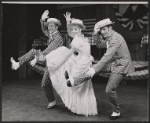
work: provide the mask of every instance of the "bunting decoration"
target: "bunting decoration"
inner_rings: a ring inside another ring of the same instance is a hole
[[[132,31],[139,31],[147,26],[148,26],[148,5],[146,4],[126,4],[124,5],[120,4],[118,5],[113,5],[114,11],[115,9],[115,14],[118,21],[125,29]]]

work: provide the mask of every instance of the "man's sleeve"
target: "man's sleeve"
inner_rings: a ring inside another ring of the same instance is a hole
[[[57,40],[51,42],[51,44],[42,52],[44,56],[45,55],[46,55],[52,51],[63,45],[63,39],[60,37],[58,37]]]
[[[40,19],[41,27],[43,34],[48,37],[48,30],[44,23],[45,23],[45,20]]]
[[[96,47],[99,48],[106,48],[106,42],[101,38],[103,37],[98,34],[94,34],[93,36],[92,34],[94,42],[96,42]]]
[[[91,79],[91,77],[87,75],[86,74],[87,70],[85,73],[81,75],[77,78],[74,78],[74,82],[75,84],[74,85],[76,86],[82,83],[87,81],[87,80]]]
[[[122,40],[119,39],[121,38],[114,37],[109,45],[109,47],[108,47],[106,52],[99,62],[93,66],[95,70],[96,73],[98,73],[106,64],[107,63],[111,60],[113,56],[118,49],[122,41]]]

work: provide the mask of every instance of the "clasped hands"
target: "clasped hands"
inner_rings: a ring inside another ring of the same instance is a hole
[[[39,50],[38,55],[35,55],[35,57],[31,62],[30,64],[33,66],[39,61],[43,61],[41,62],[45,61],[45,58],[41,52]],[[86,74],[86,75],[91,77],[92,78],[93,77],[95,73],[95,69],[93,68],[89,68]],[[71,15],[71,13],[70,12],[66,12],[66,14],[63,14],[66,19],[67,22],[70,22],[72,20]],[[50,17],[48,17],[49,11],[47,10],[45,10],[41,17],[42,20],[44,20],[48,18]],[[99,28],[98,24],[96,24],[94,28],[94,32],[95,34],[98,33],[100,29]],[[71,51],[73,52],[77,50],[77,49],[73,44],[71,47]]]
[[[38,50],[34,58],[30,63],[33,67],[37,62],[45,62],[46,60],[45,56],[42,54],[41,50]]]
[[[94,68],[91,67],[91,69],[90,67],[86,73],[86,75],[92,78],[95,74],[96,73]]]

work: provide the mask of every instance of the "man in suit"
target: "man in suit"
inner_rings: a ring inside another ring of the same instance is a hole
[[[113,22],[108,18],[106,19],[104,19],[96,23],[94,28],[94,32],[93,36],[94,40],[97,40],[97,44],[99,48],[102,47],[106,46],[106,51],[105,53],[98,63],[94,64],[89,70],[86,74],[87,75],[92,77],[100,72],[110,72],[110,74],[107,85],[106,84],[106,89],[105,91],[108,96],[109,100],[113,107],[113,111],[110,118],[112,120],[114,120],[120,117],[120,108],[119,104],[116,90],[119,84],[125,75],[129,73],[134,71],[134,66],[132,62],[128,47],[123,37],[118,33],[112,29],[112,24],[115,22]],[[99,33],[100,31],[100,35]]]
[[[51,81],[49,75],[48,68],[47,70],[46,64],[45,62],[41,63],[45,65],[42,65],[44,66],[38,65],[38,61],[41,61],[36,56],[39,52],[39,51],[35,49],[32,49],[24,55],[19,58],[17,63],[11,56],[10,62],[11,61],[13,70],[17,70],[19,67],[25,63],[30,62],[30,66],[31,65],[33,70],[37,71],[38,73],[43,74],[42,84],[41,84],[44,90],[47,97],[49,103],[47,109],[54,107],[56,105],[55,96],[54,97]],[[47,10],[42,14],[41,18],[40,23],[41,21],[41,28],[43,33],[49,38],[47,42],[48,45],[46,49],[42,51],[42,55],[44,56],[48,54],[52,51],[63,45],[63,39],[58,30],[58,27],[62,25],[61,24],[59,20],[55,18],[50,18],[48,17],[49,11]]]

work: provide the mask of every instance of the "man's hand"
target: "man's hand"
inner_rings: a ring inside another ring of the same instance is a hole
[[[36,53],[36,57],[37,61],[42,63],[46,61],[46,59],[42,52],[40,51],[42,50],[38,50],[37,55]]]
[[[33,66],[37,63],[37,59],[35,54],[35,58],[29,63]]]
[[[93,77],[95,73],[95,69],[93,68],[89,68],[88,73],[87,71],[86,75],[91,77],[92,78]]]
[[[48,17],[49,11],[47,10],[45,10],[41,17],[42,20],[44,20],[48,18],[50,17]]]
[[[94,34],[97,34],[100,30],[98,23],[96,23],[94,29]]]

